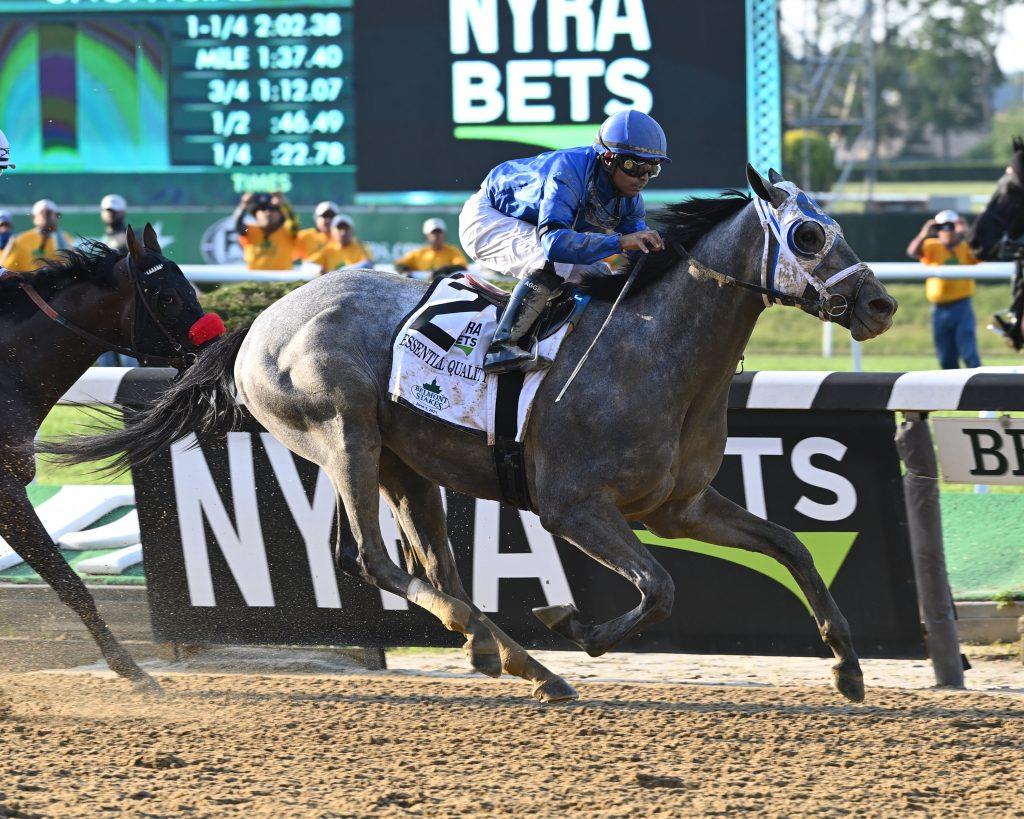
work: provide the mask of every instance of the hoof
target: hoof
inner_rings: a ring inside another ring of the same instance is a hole
[[[574,605],[556,605],[544,607],[537,607],[532,610],[534,615],[549,629],[564,636],[569,637],[569,626],[573,618],[578,615],[578,611]]]
[[[534,688],[533,695],[537,700],[549,704],[570,701],[578,699],[578,693],[570,684],[560,677],[555,677],[541,683]]]
[[[132,687],[135,692],[155,696],[161,696],[165,693],[164,690],[156,680],[144,672],[141,672],[142,676],[132,680]]]
[[[842,696],[851,701],[858,703],[863,702],[865,695],[863,675],[859,667],[855,664],[851,666],[841,663],[832,667],[833,684],[835,688]]]
[[[469,637],[463,647],[473,668],[484,675],[494,678],[500,677],[502,673],[502,667],[501,658],[497,644],[490,632],[485,630],[485,636],[474,635]]]

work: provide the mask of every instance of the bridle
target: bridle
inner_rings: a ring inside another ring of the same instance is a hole
[[[150,299],[135,268],[133,259],[130,253],[126,256],[129,277],[133,290],[132,295],[130,321],[131,346],[117,345],[74,324],[48,304],[27,278],[18,272],[3,271],[2,278],[16,281],[21,289],[46,317],[87,341],[104,349],[137,359],[142,364],[159,364],[173,367],[180,371],[188,368],[196,359],[196,353],[187,350],[166,328],[151,306]],[[168,342],[177,355],[168,356],[146,353],[141,348],[143,328],[140,319],[140,303],[151,321]],[[142,272],[148,275],[162,268],[161,264]]]
[[[761,285],[745,281],[715,270],[698,261],[674,237],[666,236],[666,242],[679,257],[689,265],[691,274],[698,278],[711,279],[723,285],[744,289],[761,295],[766,307],[776,304],[804,308],[824,321],[832,321],[846,315],[856,303],[871,268],[859,261],[822,280],[812,274],[822,267],[830,254],[838,245],[838,234],[812,272],[797,266],[806,283],[804,294],[797,296],[780,291],[774,287],[775,271],[784,239],[778,221],[770,211],[770,206],[755,196],[755,206],[765,234],[761,265]],[[842,294],[830,292],[829,288],[857,273],[857,280],[851,300]]]

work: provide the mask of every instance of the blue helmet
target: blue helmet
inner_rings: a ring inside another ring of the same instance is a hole
[[[600,127],[593,147],[600,153],[608,151],[614,154],[627,154],[647,159],[670,162],[667,152],[667,141],[663,129],[651,116],[634,109],[626,109],[609,116]]]

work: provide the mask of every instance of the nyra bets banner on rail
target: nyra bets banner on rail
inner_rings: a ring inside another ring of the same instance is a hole
[[[159,640],[184,642],[400,645],[457,645],[460,641],[422,611],[336,572],[331,559],[335,495],[327,476],[254,426],[189,450],[184,441],[148,464],[133,468],[154,629]],[[864,656],[923,656],[891,414],[871,412],[733,411],[724,463],[713,485],[749,510],[792,529],[811,551],[818,569],[851,624],[857,648]],[[571,648],[530,614],[534,606],[574,601],[588,622],[601,622],[623,613],[638,601],[633,586],[542,529],[537,516],[448,492],[446,502],[450,538],[464,583],[481,609],[528,647]],[[623,649],[692,652],[822,654],[822,646],[803,594],[780,564],[761,555],[690,540],[664,540],[642,530],[637,533],[676,580],[673,616],[625,644]],[[383,503],[380,524],[393,559],[400,562],[397,531]]]

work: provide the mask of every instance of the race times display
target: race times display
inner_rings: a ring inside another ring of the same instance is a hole
[[[334,169],[353,162],[351,72],[352,12],[321,9],[291,9],[284,11],[197,13],[175,15],[170,22],[171,49],[170,94],[170,157],[172,165],[207,166],[226,170],[258,167]]]

